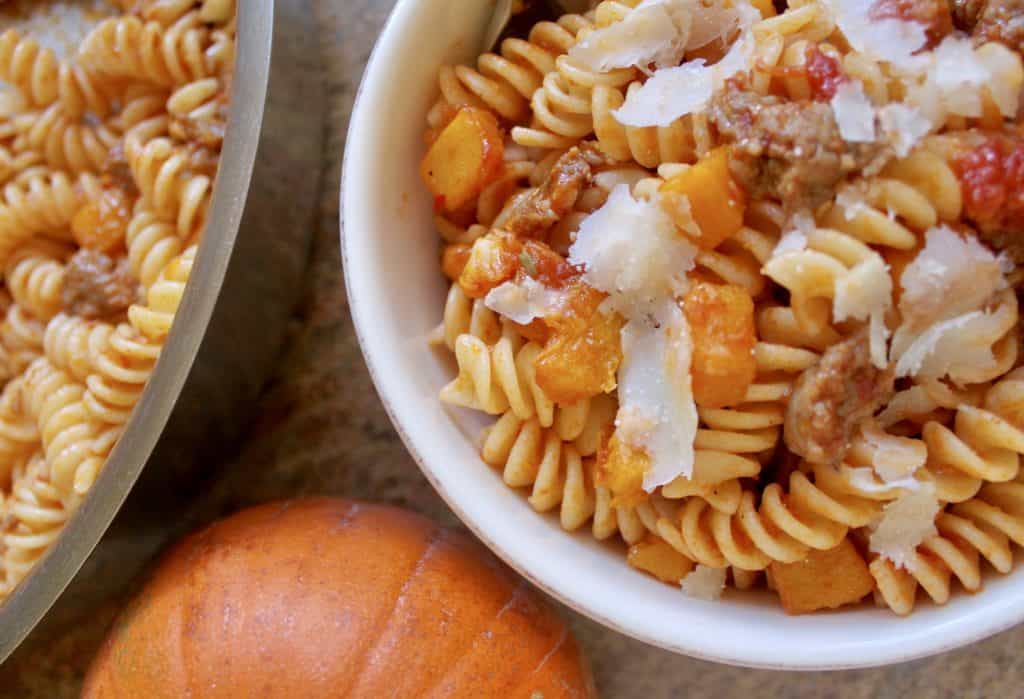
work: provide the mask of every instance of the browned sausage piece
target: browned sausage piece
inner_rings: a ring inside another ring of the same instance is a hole
[[[837,184],[849,174],[860,171],[870,174],[882,167],[887,151],[879,144],[849,143],[842,138],[831,107],[825,102],[792,102],[773,95],[763,95],[748,89],[744,79],[732,79],[711,99],[710,116],[722,137],[734,146],[730,165],[732,173],[753,198],[769,197],[781,200],[787,210],[813,209],[832,198]]]
[[[813,463],[833,464],[839,462],[844,456],[855,428],[862,419],[871,415],[892,397],[894,390],[894,376],[891,370],[879,370],[871,363],[867,328],[829,348],[815,365],[805,370],[796,382],[785,416],[784,435],[786,446],[794,453]]]
[[[69,313],[90,319],[109,318],[123,312],[140,297],[140,285],[129,271],[127,258],[123,258],[118,262],[99,251],[82,248],[73,255],[66,268],[62,292],[62,299],[65,310]]]
[[[970,33],[977,43],[992,41],[999,41],[1018,53],[1024,50],[1024,0],[949,0],[956,26],[961,29]]]
[[[593,168],[609,162],[606,156],[591,142],[585,142],[570,149],[557,160],[551,171],[540,186],[514,204],[506,220],[502,222],[501,229],[518,237],[537,238],[571,211],[581,191],[592,180]]]

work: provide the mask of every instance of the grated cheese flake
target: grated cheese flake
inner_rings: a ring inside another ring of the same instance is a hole
[[[695,569],[685,576],[681,581],[681,588],[686,595],[705,601],[715,601],[720,598],[725,586],[726,578],[726,568],[713,568],[699,563]]]
[[[860,82],[849,80],[840,84],[830,102],[842,138],[849,142],[871,142],[875,140],[875,111]]]
[[[883,482],[890,485],[907,482],[908,477],[914,484],[919,483],[911,477],[927,460],[927,448],[923,441],[889,434],[884,431],[879,423],[872,419],[868,419],[861,424],[861,437],[871,451],[872,469]]]
[[[929,538],[936,535],[935,519],[941,509],[934,487],[928,484],[906,494],[885,506],[881,518],[869,536],[869,549],[887,559],[900,568],[911,568],[916,557],[916,548]]]
[[[775,247],[772,252],[772,257],[775,258],[786,254],[804,251],[807,247],[808,241],[807,236],[800,230],[795,228],[784,233]]]
[[[605,204],[582,222],[569,252],[569,263],[584,266],[584,281],[597,289],[609,294],[612,306],[627,318],[635,318],[651,311],[661,299],[672,296],[686,285],[686,274],[693,266],[696,249],[678,233],[672,221],[656,201],[634,200],[626,184],[614,187]]]
[[[620,408],[617,421],[624,429],[620,434],[631,446],[645,450],[651,464],[643,480],[643,489],[648,492],[680,476],[689,477],[693,474],[694,444],[698,422],[698,416],[693,397],[690,370],[692,347],[687,322],[677,302],[669,297],[649,318],[630,319],[621,332],[623,359],[618,375]]]
[[[646,0],[627,14],[622,20],[589,33],[568,51],[569,59],[578,66],[598,72],[634,66],[645,67],[652,63],[659,67],[676,66],[684,56],[690,34],[692,0]]]
[[[630,91],[624,104],[612,114],[622,124],[635,127],[667,126],[683,116],[699,111],[707,106],[714,92],[736,73],[749,69],[754,65],[756,43],[753,33],[748,30],[753,21],[753,15],[746,11],[740,13],[740,35],[723,58],[715,64],[707,65],[704,59],[693,60],[676,67],[659,70],[639,88]],[[758,17],[757,11],[747,7]]]
[[[833,316],[837,323],[850,318],[861,320],[868,319],[870,323],[869,344],[873,364],[878,368],[883,369],[888,365],[886,343],[888,332],[884,319],[891,305],[893,284],[887,266],[881,256],[876,254],[857,264],[836,281],[833,303]]]
[[[927,39],[925,29],[920,23],[901,20],[896,18],[874,19],[870,15],[877,0],[825,0],[825,4],[831,9],[837,25],[851,46],[857,51],[900,66],[905,66],[912,63],[914,54],[925,46]]]
[[[932,128],[932,123],[918,108],[899,103],[893,103],[880,108],[877,113],[880,127],[886,141],[892,146],[899,157],[906,157],[922,137],[928,134]]]
[[[525,325],[537,318],[541,318],[559,310],[565,295],[557,290],[550,289],[537,280],[527,276],[519,281],[508,281],[491,290],[484,299],[485,306],[517,323]]]
[[[924,246],[899,279],[903,290],[899,304],[902,322],[892,337],[891,358],[897,362],[897,376],[920,375],[937,379],[954,368],[969,366],[969,362],[978,362],[978,367],[990,366],[995,360],[988,344],[977,339],[985,337],[984,331],[994,320],[981,310],[1006,283],[1000,260],[972,235],[962,237],[944,224],[927,231]]]

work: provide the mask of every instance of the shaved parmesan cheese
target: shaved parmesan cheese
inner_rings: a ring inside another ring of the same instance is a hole
[[[699,111],[707,105],[712,96],[714,88],[714,76],[712,68],[706,66],[703,59],[698,59],[674,68],[659,70],[638,89],[631,90],[623,106],[612,113],[621,124],[635,127],[666,126],[682,116]]]
[[[620,434],[631,446],[645,450],[651,464],[643,480],[643,488],[648,492],[680,476],[689,477],[693,474],[694,444],[698,422],[697,410],[693,399],[690,372],[691,353],[692,349],[688,326],[678,303],[670,299],[663,302],[650,319],[631,319],[621,331],[623,358],[618,374],[620,408],[618,420],[625,429]]]
[[[892,282],[886,265],[880,255],[874,255],[868,259],[857,264],[836,281],[833,305],[833,316],[838,323],[848,318],[870,321],[869,344],[872,362],[877,368],[884,369],[887,365],[887,351],[886,342],[888,334],[884,319],[892,303]]]
[[[905,490],[916,490],[922,488],[922,482],[912,477],[908,477],[890,482],[879,482],[872,468],[864,467],[860,468],[847,468],[845,474],[848,482],[853,488],[862,493],[871,494],[886,494],[900,489]]]
[[[687,46],[690,30],[692,0],[648,0],[631,11],[620,21],[589,33],[569,50],[568,55],[572,62],[584,68],[599,72],[634,66],[644,67],[652,63],[660,67],[676,66],[683,57]]]
[[[714,601],[720,598],[725,586],[726,578],[726,568],[713,568],[699,563],[695,569],[685,576],[681,582],[682,591],[689,596],[698,599],[708,601]]]
[[[891,485],[905,480],[912,476],[927,460],[927,448],[924,441],[887,434],[875,420],[866,420],[861,426],[861,437],[871,452],[873,470],[883,482]]]
[[[773,258],[790,253],[803,251],[807,248],[808,238],[801,230],[793,229],[786,232],[780,239],[772,253]]]
[[[926,232],[925,245],[911,263],[905,269],[900,280],[903,291],[900,301],[900,308],[903,318],[927,321],[952,317],[980,307],[998,290],[1006,285],[998,258],[972,235],[963,238],[947,226],[941,225]]]
[[[716,90],[720,88],[728,78],[741,71],[750,69],[755,60],[755,41],[752,33],[744,33],[732,46],[729,51],[718,63],[708,66],[703,59],[696,59],[677,67],[659,70],[639,88],[630,91],[622,107],[612,113],[621,124],[634,127],[667,126],[677,119],[705,108]]]
[[[900,20],[895,18],[875,19],[870,16],[876,0],[825,0],[825,4],[831,8],[837,25],[849,43],[855,50],[898,65],[906,65],[912,61],[913,54],[925,46],[927,39],[925,29],[920,23]]]
[[[875,313],[884,313],[891,304],[892,292],[892,283],[887,266],[881,256],[876,254],[857,264],[836,281],[833,311],[835,322],[841,322],[849,318],[863,320]]]
[[[875,114],[873,106],[864,91],[862,84],[858,81],[845,81],[840,84],[830,102],[842,138],[849,142],[871,142],[875,140]]]
[[[534,320],[558,311],[564,298],[564,293],[550,289],[531,277],[526,277],[520,281],[508,281],[491,290],[484,299],[485,306],[519,324],[526,325]]]
[[[920,139],[929,133],[934,125],[919,109],[898,103],[893,103],[885,106],[878,110],[878,117],[880,126],[886,141],[892,146],[899,157],[906,157]]]
[[[869,537],[869,549],[887,559],[898,567],[911,568],[915,559],[917,547],[929,538],[936,535],[935,519],[941,509],[933,486],[929,485],[908,493],[886,506],[880,520]]]
[[[981,115],[981,99],[980,90],[990,79],[988,68],[976,57],[973,45],[970,40],[965,38],[948,37],[932,52],[932,63],[928,76],[928,82],[938,88],[943,94],[946,108],[951,112],[963,116],[976,117]]]
[[[948,375],[956,381],[962,372],[983,372],[996,368],[996,359],[992,351],[992,339],[991,326],[995,319],[994,315],[979,311],[974,311],[955,318],[936,323],[920,334],[898,359],[895,372],[897,377],[914,376],[937,379]]]
[[[990,74],[986,85],[1003,116],[1009,118],[1015,118],[1018,112],[1021,90],[1024,85],[1024,66],[1019,55],[1003,44],[996,42],[990,42],[976,48],[976,56]]]
[[[707,3],[698,1],[693,2],[689,11],[691,18],[690,35],[687,44],[687,50],[694,50],[718,40],[728,40],[731,34],[738,29],[744,30],[760,19],[760,12],[748,1],[728,3],[720,2]]]
[[[660,299],[671,297],[686,286],[686,272],[692,268],[696,249],[676,232],[673,222],[656,202],[633,199],[627,185],[617,185],[604,205],[584,220],[570,249],[569,262],[584,267],[584,279],[590,285],[609,294],[614,307],[627,318],[641,317],[652,309]]]

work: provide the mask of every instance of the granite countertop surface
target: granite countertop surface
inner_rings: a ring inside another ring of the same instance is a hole
[[[365,62],[395,0],[314,0],[329,106],[324,154],[325,176],[306,287],[286,351],[261,401],[260,416],[209,496],[221,510],[288,495],[337,494],[373,499],[411,507],[454,525],[458,522],[433,491],[403,447],[376,396],[355,339],[345,297],[338,242],[338,193],[341,154],[352,104]],[[1024,639],[1024,626],[958,651],[889,668],[828,673],[773,672],[739,669],[677,656],[625,637],[564,609],[591,662],[603,697],[833,697],[839,699],[878,697],[1024,697],[1024,653],[1017,652]],[[35,640],[9,661],[0,673],[0,698],[59,699],[74,697],[90,657],[117,608],[113,604],[97,610],[92,619],[70,631]]]

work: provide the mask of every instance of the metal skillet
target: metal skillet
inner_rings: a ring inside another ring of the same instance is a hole
[[[324,91],[310,0],[239,0],[237,60],[227,133],[205,233],[189,283],[166,346],[123,435],[87,497],[50,551],[0,608],[0,663],[45,617],[45,627],[65,627],[87,616],[125,586],[175,531],[185,504],[197,494],[221,452],[233,443],[251,415],[252,406],[279,352],[307,261],[312,218],[319,191]]]

